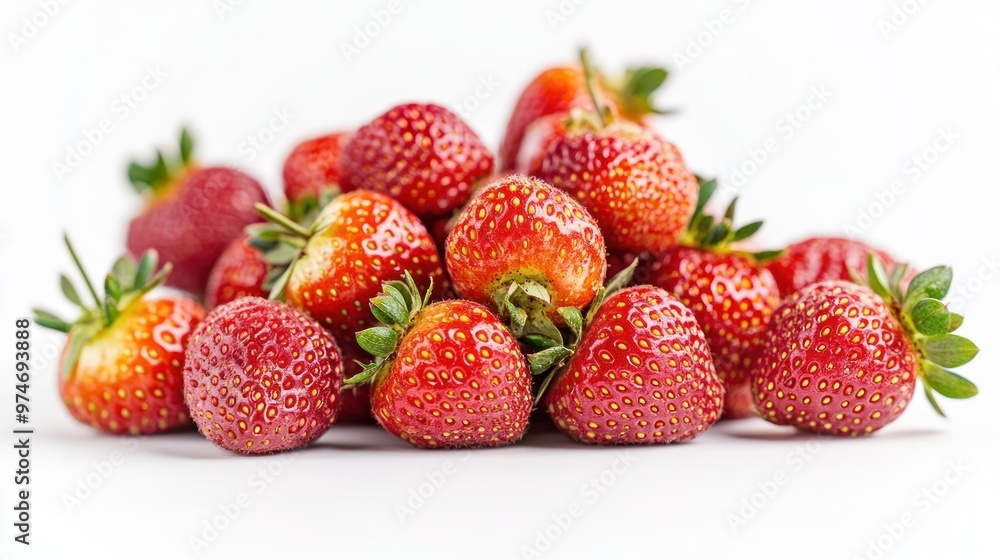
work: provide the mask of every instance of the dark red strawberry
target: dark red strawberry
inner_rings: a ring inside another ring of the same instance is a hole
[[[790,245],[781,256],[766,265],[774,277],[783,296],[788,295],[811,284],[826,280],[852,280],[850,272],[860,273],[865,270],[868,253],[874,253],[882,260],[885,267],[893,268],[898,264],[892,257],[883,251],[871,247],[863,242],[857,240],[833,237],[814,237]]]
[[[319,209],[335,195],[340,192],[340,157],[350,133],[344,132],[337,132],[306,140],[296,145],[285,161],[283,168],[284,191],[289,204],[288,213],[296,217],[304,216],[314,209]]]
[[[972,359],[979,350],[968,339],[951,333],[963,322],[960,315],[949,312],[942,300],[946,295],[953,275],[948,267],[935,267],[916,276],[905,290],[902,285],[906,267],[897,267],[890,278],[873,254],[868,260],[868,287],[838,280],[818,282],[792,294],[778,307],[764,335],[763,348],[752,370],[754,398],[761,415],[770,422],[809,431],[848,436],[870,434],[898,418],[913,397],[917,378],[923,381],[925,392],[935,410],[942,414],[933,393],[953,398],[968,398],[978,393],[974,383],[944,368],[959,367]]]
[[[170,270],[169,263],[156,273],[156,252],[146,252],[138,264],[127,258],[120,259],[105,279],[105,296],[100,298],[66,238],[66,244],[94,302],[93,307],[85,303],[66,276],[61,277],[62,289],[67,298],[83,310],[82,315],[73,323],[66,322],[49,313],[35,310],[37,324],[69,334],[60,359],[59,392],[64,403],[75,419],[104,431],[119,434],[152,434],[190,427],[190,418],[183,398],[182,369],[185,348],[192,332],[205,315],[204,309],[194,300],[183,297],[155,297],[146,294],[165,280]]]
[[[687,233],[681,238],[681,244],[667,251],[649,266],[651,271],[649,283],[666,289],[692,311],[702,328],[711,349],[716,371],[726,388],[724,415],[728,418],[738,418],[756,415],[751,392],[749,373],[760,347],[762,332],[780,300],[778,288],[769,271],[759,264],[758,259],[773,257],[775,252],[749,253],[732,245],[747,239],[761,227],[762,222],[756,222],[734,229],[735,199],[720,221],[702,212],[715,187],[715,181],[705,181],[698,208]]]
[[[613,294],[602,303],[598,301],[568,363],[558,371],[543,395],[548,411],[559,430],[577,441],[595,444],[643,444],[679,442],[693,439],[712,425],[722,412],[724,389],[715,372],[708,344],[693,314],[680,302],[664,290],[647,285],[628,288]]]
[[[508,123],[499,153],[501,170],[511,170],[515,168],[522,141],[529,126],[539,119],[554,114],[565,113],[575,108],[590,108],[593,102],[587,87],[583,65],[568,67],[564,66],[548,68],[534,78],[521,93]],[[613,80],[599,75],[596,92],[601,104],[609,107],[614,113],[631,120],[638,120],[647,114],[665,112],[653,108],[649,98],[666,80],[667,72],[661,68],[643,67],[628,70],[621,79]],[[581,58],[586,58],[586,53],[581,51]]]
[[[477,182],[489,176],[494,166],[493,156],[475,133],[456,115],[437,105],[411,103],[395,107],[360,129],[349,140],[342,155],[341,180],[344,191],[366,189],[390,195],[423,219],[444,216],[459,208],[467,201]]]
[[[341,403],[339,393],[343,378],[340,353],[329,333],[307,315],[284,304],[255,297],[244,297],[214,309],[194,332],[187,350],[184,368],[185,398],[195,422],[203,435],[222,448],[246,454],[263,454],[292,449],[307,445],[323,434],[334,420]]]
[[[536,179],[516,175],[503,178],[483,188],[460,215],[447,240],[445,258],[453,286],[460,296],[491,307],[496,312],[510,318],[514,335],[539,334],[561,343],[561,336],[552,324],[565,324],[560,308],[583,308],[595,297],[605,278],[606,262],[604,240],[598,225],[587,211],[564,193]]]
[[[210,273],[205,291],[205,304],[210,309],[245,296],[267,297],[268,293],[263,287],[268,271],[268,266],[261,251],[249,243],[248,237],[244,236],[233,241],[221,255]]]
[[[288,303],[307,312],[329,330],[343,353],[346,376],[354,376],[361,370],[354,360],[366,361],[367,356],[356,343],[355,333],[376,323],[367,308],[367,302],[379,293],[384,282],[400,278],[405,270],[409,270],[422,290],[435,285],[440,292],[444,289],[444,273],[433,240],[418,218],[395,200],[379,193],[361,190],[341,195],[326,205],[310,228],[301,226],[265,207],[260,207],[276,224],[269,228],[256,228],[254,243],[264,250],[266,258],[273,266],[268,286],[272,296],[284,298]],[[345,411],[367,410],[367,394],[364,389],[344,393]],[[361,420],[357,416],[347,415],[344,419]],[[353,406],[355,395],[360,402]]]
[[[228,245],[242,235],[244,226],[261,220],[254,210],[254,204],[268,202],[260,184],[246,173],[228,167],[199,167],[192,159],[192,139],[185,129],[181,134],[180,153],[177,161],[169,161],[158,151],[156,161],[147,167],[132,162],[128,170],[129,180],[139,192],[147,197],[147,204],[144,210],[130,222],[126,243],[130,253],[135,256],[154,248],[162,259],[173,264],[174,270],[166,284],[200,296],[203,292],[210,270]]]
[[[370,300],[372,313],[387,326],[374,327],[358,333],[358,342],[377,359],[350,383],[362,383],[372,378],[372,410],[378,422],[391,433],[415,446],[424,448],[497,446],[517,442],[525,433],[532,406],[531,379],[526,362],[515,339],[496,316],[479,304],[461,300],[449,300],[426,306],[428,297],[422,296],[411,276],[406,273],[405,280],[387,283],[383,294]]]

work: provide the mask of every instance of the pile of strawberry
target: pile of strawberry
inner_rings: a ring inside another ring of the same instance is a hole
[[[809,431],[850,436],[869,434],[896,419],[911,401],[918,380],[936,410],[935,394],[960,399],[976,395],[976,386],[950,369],[968,363],[979,350],[967,339],[953,333],[963,321],[945,305],[951,270],[940,266],[918,274],[861,242],[835,238],[811,238],[779,251],[751,251],[746,242],[763,224],[734,225],[735,200],[717,217],[707,211],[716,182],[694,176],[676,147],[649,126],[650,96],[667,78],[662,68],[638,68],[615,80],[593,70],[584,51],[579,65],[547,69],[528,84],[515,106],[496,162],[490,150],[460,117],[437,105],[413,103],[396,106],[361,128],[310,139],[296,146],[284,165],[285,205],[273,209],[258,182],[237,169],[197,165],[190,136],[182,132],[179,153],[129,168],[129,180],[149,198],[146,209],[129,224],[126,256],[106,275],[101,295],[69,247],[86,286],[86,298],[63,276],[62,291],[82,312],[72,324],[38,310],[37,323],[69,334],[60,372],[60,395],[75,418],[109,433],[151,434],[186,428],[193,422],[205,437],[223,448],[256,455],[308,445],[335,423],[376,421],[393,434],[419,448],[493,446],[520,441],[537,407],[569,438],[591,444],[669,443],[692,440],[722,418],[755,417]],[[149,292],[162,283],[188,293]]]

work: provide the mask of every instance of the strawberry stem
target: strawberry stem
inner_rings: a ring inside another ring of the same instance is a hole
[[[291,219],[262,203],[257,202],[254,207],[258,214],[259,214],[269,221],[284,228],[289,232],[297,236],[307,240],[311,237],[310,231],[305,228]]]
[[[103,307],[102,302],[79,258],[73,247],[67,234],[64,231],[64,242],[78,271],[81,275],[92,297],[99,308]]]
[[[580,49],[580,59],[583,69],[586,88],[594,106],[595,111],[602,126],[607,126],[608,122],[607,116],[605,112],[605,108],[600,104],[597,94],[593,69],[587,49],[584,47]]]

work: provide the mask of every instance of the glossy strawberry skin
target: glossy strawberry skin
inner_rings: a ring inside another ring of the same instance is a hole
[[[764,334],[763,347],[751,372],[755,403],[763,418],[773,423],[816,432],[848,436],[864,435],[876,431],[897,418],[912,398],[916,380],[916,359],[907,336],[882,299],[866,288],[845,281],[826,281],[811,285],[789,296],[775,312]]]
[[[533,79],[522,92],[515,106],[505,132],[499,153],[501,170],[514,170],[525,132],[529,126],[540,118],[557,113],[563,113],[575,108],[593,108],[593,103],[588,93],[582,69],[578,67],[554,67],[545,70]],[[611,107],[611,97],[601,90],[601,102]]]
[[[205,316],[205,309],[189,298],[150,298],[135,301],[126,307],[112,325],[85,345],[73,370],[58,380],[61,398],[75,419],[104,431],[117,434],[152,434],[191,427],[191,421],[184,401],[182,372],[185,350],[192,333]]]
[[[252,207],[257,203],[267,204],[267,198],[260,184],[250,176],[231,168],[215,167],[195,169],[186,174],[164,192],[156,195],[146,209],[132,220],[128,228],[127,249],[136,258],[148,249],[156,249],[162,262],[172,262],[174,269],[166,284],[199,296],[203,293],[209,273],[221,254],[232,241],[242,235],[245,226],[262,220]]]
[[[330,335],[316,322],[301,312],[281,303],[248,296],[214,309],[194,333],[188,347],[184,369],[185,399],[202,434],[221,448],[246,454],[263,454],[304,446],[318,438],[334,420],[340,405],[339,391],[343,378],[340,353]]]
[[[780,257],[768,263],[767,267],[777,282],[782,295],[788,295],[809,285],[820,281],[835,280],[851,281],[850,270],[863,274],[866,268],[866,261],[869,253],[876,253],[890,271],[896,262],[891,256],[860,241],[845,238],[827,237],[814,237],[790,245]]]
[[[398,202],[384,195],[369,191],[355,191],[337,197],[323,209],[318,219],[328,223],[327,227],[317,232],[309,241],[302,256],[294,265],[285,293],[286,302],[305,311],[330,331],[345,357],[344,365],[346,377],[351,377],[361,371],[354,359],[369,362],[369,356],[357,344],[354,333],[377,324],[368,307],[369,300],[379,294],[385,281],[402,279],[404,271],[409,271],[420,289],[425,291],[433,281],[436,295],[445,289],[444,271],[433,240],[418,218]],[[358,398],[366,398],[362,389]],[[365,400],[360,410],[368,408]]]
[[[650,283],[665,289],[676,297],[692,311],[703,331],[711,349],[716,372],[725,386],[724,414],[726,418],[740,418],[756,415],[750,385],[750,370],[760,349],[763,331],[774,310],[780,304],[780,297],[776,283],[769,272],[743,256],[733,253],[719,253],[708,250],[678,246],[668,252],[651,266],[653,271]]]
[[[546,407],[559,430],[577,441],[595,444],[643,444],[679,442],[691,440],[710,427],[722,412],[724,388],[715,373],[708,344],[693,314],[665,290],[648,285],[628,288],[614,294],[605,301],[584,333],[576,352],[545,393]]]
[[[587,208],[601,226],[609,249],[613,252],[650,252],[656,254],[664,252],[676,243],[685,230],[694,212],[698,193],[697,179],[688,170],[674,147],[640,125],[619,121],[598,132],[585,127],[576,132],[570,131],[546,144],[546,152],[532,163],[530,173],[565,191]]]
[[[517,442],[525,433],[532,406],[531,379],[526,361],[515,340],[498,318],[481,305],[461,300],[449,300],[431,305],[423,310],[397,347],[395,360],[387,374],[377,377],[372,388],[372,409],[377,419],[388,431],[415,446],[424,448],[497,446]]]
[[[285,161],[283,168],[284,191],[287,199],[293,202],[305,197],[320,197],[326,192],[340,189],[340,160],[343,149],[349,134],[345,132],[338,132],[306,140],[296,145]]]
[[[566,194],[536,179],[516,175],[503,178],[483,188],[460,215],[447,239],[445,256],[449,274],[456,292],[463,297],[491,307],[495,306],[494,294],[511,281],[535,280],[547,288],[551,297],[546,313],[555,323],[563,322],[556,310],[564,306],[583,308],[592,300],[604,281],[606,269],[605,245],[600,229],[589,213]]]
[[[426,104],[406,104],[395,107],[360,129],[350,139],[344,149],[341,162],[341,178],[344,191],[366,189],[390,195],[423,219],[446,215],[463,205],[468,199],[476,182],[486,178],[493,170],[494,158],[482,141],[458,116],[439,106]]]
[[[268,266],[261,251],[250,244],[245,236],[233,241],[221,255],[210,273],[205,290],[205,305],[210,309],[245,296],[265,297],[269,294],[262,287],[268,271]]]

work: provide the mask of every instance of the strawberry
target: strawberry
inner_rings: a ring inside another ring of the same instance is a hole
[[[135,257],[150,249],[155,249],[163,260],[173,263],[174,269],[166,284],[200,296],[204,290],[211,268],[228,245],[242,234],[244,226],[260,220],[253,208],[255,203],[267,203],[267,198],[260,184],[253,178],[238,170],[225,167],[199,167],[192,159],[193,142],[185,129],[181,135],[179,160],[169,163],[159,151],[156,161],[147,167],[132,162],[128,170],[129,179],[137,191],[147,197],[147,207],[129,223],[126,248]]]
[[[444,286],[444,273],[433,240],[418,218],[393,198],[370,191],[360,190],[338,196],[323,208],[310,228],[306,228],[262,205],[257,208],[274,223],[255,227],[251,242],[264,251],[265,257],[272,267],[265,285],[273,298],[283,298],[290,304],[306,312],[331,332],[343,355],[346,376],[354,376],[361,370],[355,360],[366,361],[367,355],[357,344],[354,333],[376,324],[364,304],[379,293],[384,282],[401,277],[404,270],[410,270],[418,286],[425,289],[433,285]],[[344,393],[346,420],[362,420],[368,416],[367,389],[361,387]]]
[[[462,206],[468,199],[477,182],[483,180],[492,172],[494,164],[493,156],[475,133],[456,115],[438,105],[410,103],[394,107],[354,133],[344,148],[341,163],[342,190],[347,192],[359,189],[367,189],[391,195],[424,220],[444,216]]]
[[[530,125],[539,119],[554,114],[567,112],[575,108],[590,107],[592,103],[583,66],[550,67],[535,77],[522,91],[509,120],[499,153],[501,170],[514,170],[524,136]],[[597,92],[601,104],[608,106],[615,113],[631,120],[638,120],[648,113],[665,113],[652,107],[650,97],[666,80],[667,72],[661,68],[643,67],[628,70],[620,80],[612,80],[602,77],[597,82]],[[581,59],[585,59],[586,53],[581,51]]]
[[[498,318],[482,305],[464,300],[448,300],[427,306],[428,295],[422,296],[411,275],[405,273],[405,281],[387,282],[382,295],[371,299],[371,311],[385,326],[373,327],[357,334],[359,344],[377,359],[347,383],[356,384],[372,380],[372,410],[379,423],[392,434],[417,447],[488,447],[514,443],[522,437],[526,429],[532,406],[531,379],[526,362],[515,339]]]
[[[777,308],[765,333],[761,351],[751,371],[754,400],[762,416],[771,423],[794,426],[803,430],[846,436],[868,435],[898,418],[913,397],[917,378],[923,380],[924,390],[934,409],[943,415],[933,393],[953,398],[968,398],[978,393],[974,383],[947,369],[968,363],[979,351],[969,339],[951,333],[962,323],[962,316],[949,312],[943,301],[953,277],[949,267],[935,267],[915,276],[906,289],[901,286],[906,266],[895,267],[890,278],[874,253],[867,262],[868,287],[837,280],[815,283],[792,294]]]
[[[651,273],[649,283],[667,290],[691,310],[701,326],[711,349],[716,372],[725,386],[724,416],[728,418],[740,418],[756,415],[751,394],[749,372],[761,344],[761,335],[780,299],[778,288],[771,274],[757,260],[774,256],[775,252],[748,253],[734,249],[731,245],[751,237],[761,226],[763,222],[755,222],[734,230],[735,198],[719,222],[702,211],[716,185],[715,181],[705,181],[703,185],[698,207],[687,232],[681,239],[681,244],[670,249],[650,265]]]
[[[83,311],[74,323],[68,323],[47,312],[35,310],[35,320],[39,325],[67,333],[69,337],[60,360],[59,392],[65,405],[76,420],[104,431],[117,434],[152,434],[190,427],[190,418],[183,398],[182,369],[185,348],[193,330],[205,316],[205,310],[194,300],[184,297],[153,297],[146,294],[164,281],[171,269],[169,263],[156,273],[156,251],[146,252],[138,264],[126,257],[115,263],[112,273],[106,277],[104,298],[99,297],[67,238],[65,242],[95,304],[88,308],[67,276],[60,277],[64,295]]]
[[[336,417],[340,402],[339,390],[343,380],[341,356],[331,336],[314,320],[303,313],[284,304],[255,297],[243,297],[212,310],[192,335],[186,354],[184,369],[185,400],[201,433],[212,442],[225,449],[247,454],[262,454],[292,449],[307,445],[323,434]]]
[[[289,214],[298,217],[306,215],[311,211],[323,207],[340,189],[340,158],[349,133],[345,132],[336,132],[303,141],[295,146],[285,161],[283,168],[284,191],[289,205]]]
[[[875,249],[860,241],[850,239],[831,237],[814,237],[790,245],[781,256],[766,265],[776,280],[783,296],[788,295],[811,284],[826,280],[852,280],[851,271],[858,273],[865,270],[868,253],[875,253],[883,262],[884,266],[891,269],[898,263],[889,255],[883,251]]]
[[[250,243],[247,235],[233,241],[221,255],[210,273],[205,290],[205,305],[210,309],[245,296],[266,297],[268,293],[263,287],[268,271],[268,266],[261,251]]]
[[[685,306],[663,289],[642,285],[618,291],[603,301],[597,300],[590,312],[572,356],[563,368],[557,369],[547,390],[543,384],[541,398],[558,429],[576,441],[595,444],[643,444],[680,442],[692,439],[710,427],[722,412],[724,388],[715,373],[708,344],[693,314]]]
[[[698,196],[698,184],[694,175],[689,172],[675,148],[648,128],[629,121],[613,120],[607,108],[598,104],[594,93],[596,113],[576,112],[565,125],[558,129],[555,137],[542,141],[540,154],[530,162],[529,173],[568,193],[587,208],[601,226],[611,252],[663,252],[678,241],[694,212]]]
[[[445,258],[454,289],[462,297],[491,307],[493,311],[510,318],[514,335],[538,334],[561,343],[560,331],[553,325],[565,323],[560,308],[582,308],[593,299],[604,281],[606,264],[604,240],[598,225],[586,210],[564,193],[536,179],[516,175],[503,178],[483,188],[459,216],[446,242]]]

